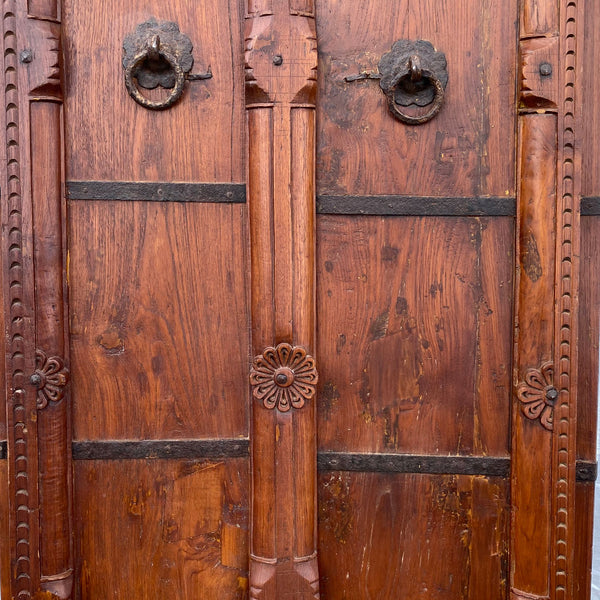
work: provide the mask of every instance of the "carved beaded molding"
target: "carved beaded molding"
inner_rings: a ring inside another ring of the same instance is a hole
[[[9,343],[7,347],[9,358],[7,369],[7,384],[13,391],[10,401],[12,417],[11,430],[12,446],[15,450],[12,462],[14,493],[19,502],[13,517],[13,536],[18,540],[13,577],[16,584],[14,595],[17,600],[30,599],[33,593],[32,572],[32,559],[34,547],[31,540],[32,518],[31,507],[35,484],[32,475],[31,455],[33,451],[30,442],[31,431],[28,427],[25,385],[25,340],[28,334],[26,330],[25,308],[23,302],[23,203],[20,161],[19,102],[16,21],[17,4],[15,0],[5,0],[3,4],[4,77],[6,165],[7,188],[3,195],[8,205],[8,235],[4,252],[8,252],[9,276]]]
[[[253,396],[262,403],[268,409],[276,408],[282,412],[288,412],[292,407],[298,409],[303,407],[306,401],[314,397],[318,376],[314,359],[308,355],[304,348],[281,342],[277,347],[267,347],[261,355],[255,356],[250,374],[250,381],[253,387]]]
[[[522,409],[523,414],[528,418],[534,420],[538,419],[543,427],[551,431],[553,428],[553,412],[555,402],[558,396],[558,392],[553,384],[553,377],[554,369],[552,361],[549,361],[542,364],[540,368],[534,368],[528,369],[525,375],[525,381],[520,383],[517,388],[517,395],[519,399],[523,404]]]
[[[559,195],[556,220],[557,228],[556,273],[557,312],[555,322],[555,350],[557,357],[555,378],[558,396],[554,412],[554,454],[553,477],[554,542],[555,552],[552,580],[554,591],[554,600],[566,600],[572,597],[573,578],[570,565],[574,542],[572,529],[575,473],[574,464],[576,423],[575,418],[575,402],[577,371],[576,341],[578,268],[576,263],[578,252],[578,212],[579,180],[576,171],[579,167],[579,154],[575,140],[578,134],[579,108],[576,103],[578,90],[576,84],[578,37],[578,19],[581,9],[577,0],[560,0],[560,29],[562,100],[559,110]]]

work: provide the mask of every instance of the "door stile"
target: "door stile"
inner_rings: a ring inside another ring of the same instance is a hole
[[[526,0],[521,4],[520,27],[520,82],[518,126],[517,269],[515,296],[515,339],[514,372],[515,390],[512,417],[511,516],[511,600],[573,598],[569,575],[573,565],[572,525],[575,477],[576,379],[576,334],[579,215],[579,153],[575,142],[578,126],[575,87],[577,45],[576,26],[582,5],[570,0],[561,2]]]
[[[248,119],[249,161],[248,195],[251,243],[252,313],[252,347],[256,355],[251,375],[253,394],[251,441],[252,479],[250,597],[256,599],[319,598],[316,547],[316,413],[314,397],[317,374],[311,353],[315,346],[315,109],[317,58],[313,3],[302,0],[249,0],[246,33],[246,103]]]
[[[65,207],[63,192],[63,97],[61,77],[60,8],[57,0],[4,3],[4,61],[6,156],[3,162],[3,274],[5,282],[6,373],[11,536],[12,594],[17,599],[36,597],[42,591],[58,598],[71,598],[73,579],[72,545],[70,429],[67,398],[68,368],[67,316],[66,312]]]

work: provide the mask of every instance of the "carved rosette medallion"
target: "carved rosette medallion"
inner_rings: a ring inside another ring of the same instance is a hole
[[[523,403],[522,410],[526,417],[533,420],[539,419],[542,426],[549,430],[553,430],[553,416],[554,406],[558,396],[558,392],[553,383],[553,376],[554,368],[552,362],[546,362],[538,369],[532,368],[527,371],[525,377],[525,381],[520,383],[517,388],[517,395],[520,401]]]
[[[37,408],[42,409],[46,407],[49,402],[57,403],[63,399],[65,391],[65,387],[69,379],[69,371],[65,366],[63,360],[59,357],[48,357],[42,350],[36,350],[36,370],[30,379],[31,383],[37,387]]]
[[[250,374],[250,381],[253,387],[253,396],[262,403],[268,409],[276,408],[282,412],[288,412],[292,407],[298,409],[303,407],[306,401],[314,397],[318,376],[313,357],[309,356],[304,348],[285,343],[281,343],[275,348],[267,346],[262,355],[255,356]]]

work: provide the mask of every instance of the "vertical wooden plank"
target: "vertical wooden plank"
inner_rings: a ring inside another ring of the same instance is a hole
[[[511,503],[511,597],[515,600],[528,598],[566,600],[574,599],[574,527],[577,414],[577,330],[579,235],[580,163],[578,135],[580,118],[578,69],[581,41],[578,37],[578,19],[585,3],[581,0],[528,0],[521,5],[521,95],[519,179],[519,273],[515,365],[516,396],[513,411]],[[533,431],[531,426],[537,419],[549,432]]]
[[[4,243],[7,248],[4,270],[8,274],[10,290],[5,303],[9,344],[7,348],[7,374],[9,431],[12,577],[11,592],[15,598],[32,598],[43,592],[58,598],[71,598],[72,584],[71,487],[69,421],[65,386],[68,382],[65,291],[63,171],[61,53],[60,42],[59,3],[55,0],[35,0],[27,4],[6,2],[4,6],[5,46],[5,82],[7,153],[4,171],[10,199],[2,218],[9,228]]]
[[[34,344],[34,305],[33,293],[31,200],[28,188],[29,176],[27,169],[29,157],[28,139],[29,131],[27,81],[19,55],[20,49],[27,45],[23,29],[23,4],[14,0],[3,2],[3,77],[4,109],[2,113],[4,132],[2,171],[2,263],[4,280],[3,293],[5,321],[5,374],[8,454],[9,502],[9,534],[11,573],[10,591],[13,598],[20,600],[29,599],[39,586],[37,474],[36,393],[27,380],[35,367]]]
[[[315,103],[317,54],[312,2],[293,2],[289,0],[249,1],[246,35],[246,100],[249,128],[249,173],[248,196],[252,255],[252,346],[256,355],[252,376],[255,397],[251,432],[253,473],[250,578],[250,598],[259,600],[318,598],[318,573],[316,549],[316,451],[314,387],[304,387],[301,380],[309,370],[314,381],[314,360],[305,354],[312,351],[315,341],[314,209]],[[287,363],[288,354],[295,363]],[[299,368],[290,371],[288,364]]]
[[[521,4],[520,57],[520,103],[518,151],[517,266],[514,372],[515,393],[512,418],[511,503],[511,557],[510,600],[545,599],[550,597],[550,574],[552,567],[552,434],[556,396],[554,355],[555,237],[557,194],[556,166],[557,162],[558,88],[557,39],[550,36],[558,19],[558,7],[550,2],[527,0]],[[544,61],[550,65],[550,75],[542,76],[539,65]]]
[[[519,188],[518,229],[519,235],[515,372],[518,394],[513,411],[511,495],[512,513],[512,556],[511,595],[516,600],[527,597],[524,593],[537,598],[547,598],[549,593],[551,497],[551,452],[552,406],[545,396],[547,386],[551,385],[551,367],[552,355],[554,306],[554,235],[552,226],[548,224],[548,215],[554,215],[556,199],[556,116],[552,114],[522,116],[519,125]]]

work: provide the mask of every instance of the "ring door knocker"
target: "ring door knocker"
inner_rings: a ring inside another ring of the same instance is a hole
[[[126,89],[131,96],[139,105],[152,110],[163,110],[175,104],[183,93],[185,81],[209,79],[213,76],[209,69],[206,73],[190,74],[194,61],[192,54],[193,47],[189,37],[181,33],[177,24],[173,22],[157,22],[154,18],[138,25],[135,30],[125,38],[123,45],[123,64]],[[171,91],[164,100],[152,100],[141,93],[140,88],[153,89],[160,86]]]
[[[438,114],[444,101],[445,90],[448,80],[447,63],[444,53],[436,51],[430,42],[423,40],[414,41],[400,40],[393,44],[391,51],[383,55],[378,66],[380,77],[380,86],[387,98],[389,110],[395,118],[410,125],[420,125],[430,120]],[[412,105],[422,107],[431,106],[424,114],[410,115],[402,109]]]

